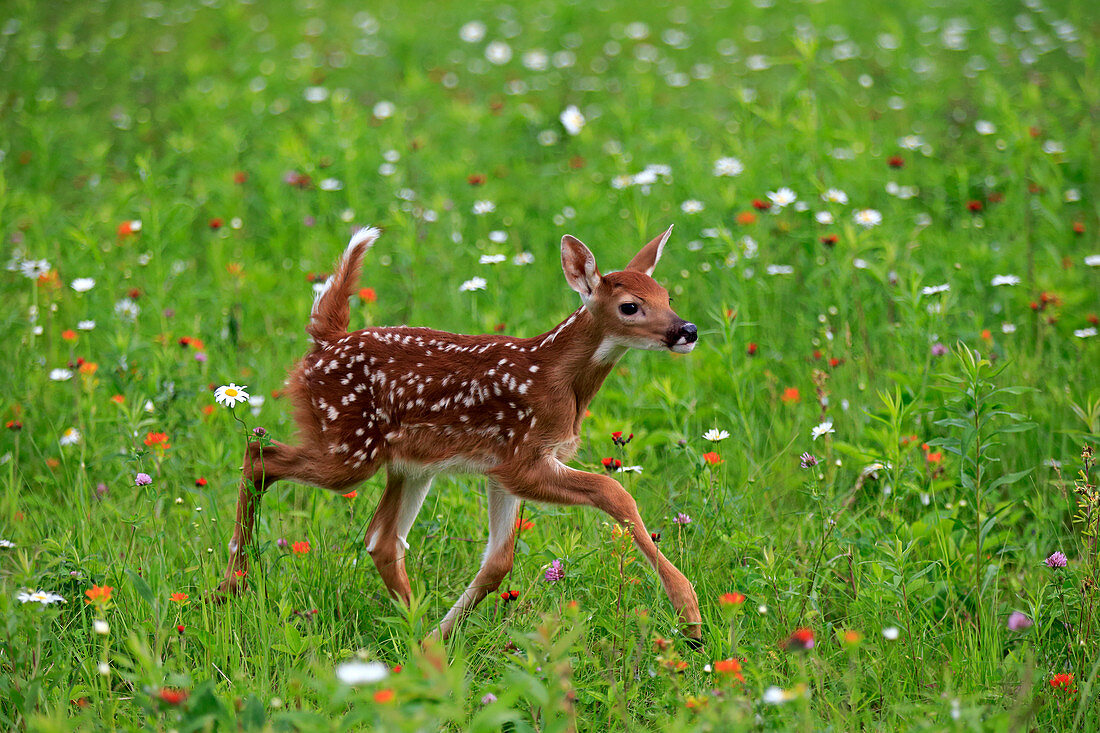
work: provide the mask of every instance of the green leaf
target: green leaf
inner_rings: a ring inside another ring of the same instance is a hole
[[[992,490],[1004,485],[1011,484],[1026,476],[1032,472],[1035,468],[1029,468],[1022,471],[1005,474],[999,477],[990,483],[987,488]]]

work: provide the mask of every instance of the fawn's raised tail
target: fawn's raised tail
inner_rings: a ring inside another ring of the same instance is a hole
[[[334,272],[326,281],[315,299],[306,331],[312,337],[314,351],[347,334],[350,320],[349,298],[360,276],[362,260],[366,252],[377,240],[382,231],[374,227],[360,229],[353,235],[344,253],[338,261]]]

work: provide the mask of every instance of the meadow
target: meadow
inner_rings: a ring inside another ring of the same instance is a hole
[[[1100,434],[1100,208],[1096,204],[1100,63],[1095,6],[1085,0],[941,2],[795,1],[445,3],[92,0],[6,3],[0,11],[0,374],[0,728],[7,730],[577,730],[1097,730],[1100,726],[1100,474],[1094,454]],[[411,609],[391,601],[363,545],[383,475],[344,495],[280,481],[264,496],[246,594],[220,606],[208,601],[225,568],[245,444],[256,435],[294,442],[283,378],[309,346],[304,330],[314,293],[353,232],[367,224],[383,227],[352,301],[352,327],[411,324],[464,333],[543,334],[580,305],[560,270],[561,235],[576,234],[606,271],[621,268],[645,241],[676,225],[655,274],[701,337],[691,355],[632,351],[615,368],[592,405],[573,466],[612,473],[633,494],[662,551],[693,581],[702,606],[704,648],[689,647],[655,575],[620,529],[592,509],[524,504],[512,573],[443,646],[421,643],[477,571],[487,532],[483,477],[438,479],[410,535]],[[250,399],[231,409],[215,402],[216,388],[242,385]]]

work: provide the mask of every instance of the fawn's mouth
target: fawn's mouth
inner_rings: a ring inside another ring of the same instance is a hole
[[[673,352],[683,354],[690,353],[696,345],[697,341],[694,340],[688,341],[686,337],[681,336],[677,341],[668,345],[668,348]]]

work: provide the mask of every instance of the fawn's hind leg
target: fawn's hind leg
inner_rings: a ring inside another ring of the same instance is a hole
[[[411,589],[405,567],[405,552],[408,547],[407,536],[429,490],[433,475],[401,474],[391,466],[388,472],[386,486],[366,533],[365,543],[375,565],[389,591],[406,605],[410,602]]]
[[[249,444],[243,461],[234,532],[229,544],[229,559],[224,577],[217,590],[220,595],[236,595],[244,589],[244,578],[248,570],[247,549],[252,542],[256,511],[265,490],[277,480],[288,479],[336,490],[345,488],[366,478],[374,472],[374,467],[352,470],[344,463],[336,462],[326,455],[319,458],[302,448],[274,442],[266,447],[254,442]]]

